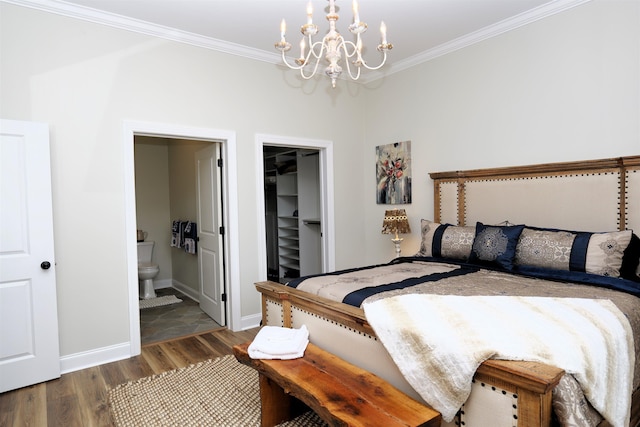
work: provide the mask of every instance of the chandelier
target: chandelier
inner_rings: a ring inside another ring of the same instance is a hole
[[[371,70],[377,70],[385,64],[387,56],[387,51],[393,48],[392,44],[387,42],[385,23],[381,22],[380,30],[381,34],[381,43],[376,47],[383,55],[382,62],[376,66],[369,66],[362,57],[362,41],[361,36],[368,28],[367,24],[359,19],[358,5],[357,0],[353,0],[353,7],[354,19],[352,24],[348,26],[349,31],[356,36],[356,42],[345,40],[341,34],[336,30],[336,21],[340,18],[335,9],[335,0],[329,0],[329,11],[325,18],[329,21],[329,30],[322,40],[314,42],[313,38],[318,32],[318,26],[314,24],[312,19],[313,11],[310,1],[307,7],[307,23],[301,26],[302,39],[300,43],[300,57],[295,60],[295,65],[289,63],[284,54],[291,49],[291,44],[285,40],[286,26],[285,19],[282,20],[280,29],[281,35],[280,41],[275,44],[276,49],[281,50],[283,62],[291,69],[300,70],[301,76],[305,79],[311,79],[316,73],[323,56],[329,64],[325,69],[325,74],[331,79],[333,88],[342,73],[343,69],[340,63],[344,54],[347,71],[352,80],[358,80],[362,67]],[[352,57],[353,70],[349,61]],[[305,53],[307,45],[310,49]]]

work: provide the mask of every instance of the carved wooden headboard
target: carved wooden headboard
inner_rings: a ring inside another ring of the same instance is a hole
[[[434,183],[434,218],[436,222],[463,225],[473,225],[478,221],[493,225],[505,221],[534,226],[587,231],[608,231],[630,229],[640,232],[640,155],[607,159],[473,170],[430,173]]]

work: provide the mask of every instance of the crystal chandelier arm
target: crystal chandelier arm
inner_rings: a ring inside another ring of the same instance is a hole
[[[363,22],[359,22],[357,26],[354,24],[349,28],[352,33],[356,35],[356,43],[348,41],[343,41],[344,45],[349,44],[354,50],[350,55],[345,46],[344,51],[347,58],[350,58],[357,54],[354,64],[359,68],[362,66],[369,70],[378,70],[386,63],[387,55],[387,51],[393,48],[392,44],[386,42],[386,36],[383,34],[383,40],[381,44],[377,46],[377,50],[383,53],[383,58],[380,64],[376,66],[369,66],[361,55],[361,48],[358,47],[362,45],[361,34],[365,32],[367,28],[367,24]],[[347,63],[347,67],[349,70],[348,61]]]
[[[308,63],[312,55],[316,60],[320,60],[323,56],[324,52],[326,48],[326,44],[324,38],[320,41],[314,42],[312,44],[312,39],[313,38],[309,37],[309,42],[310,48],[309,52],[305,58],[305,62]],[[319,45],[320,50],[317,53],[315,52]]]
[[[325,47],[323,42],[319,41],[312,44],[308,53],[304,60],[299,68],[302,77],[307,80],[312,78],[316,74],[318,67],[320,63],[320,59],[324,51]],[[304,67],[310,63],[311,57],[313,55],[315,63],[312,72],[309,74],[305,76]],[[320,45],[320,51],[316,54],[315,50],[318,45]],[[310,42],[312,37],[309,37]]]
[[[352,58],[353,56],[357,56],[356,60],[361,59],[360,54],[358,50],[357,44],[350,41],[345,40],[341,35],[340,38],[340,46],[343,50],[347,58]],[[353,50],[349,53],[349,47]]]
[[[381,68],[385,63],[387,58],[387,49],[377,49],[383,52],[383,58],[380,64],[374,67],[367,65],[367,64],[363,59],[362,65],[369,70],[377,70]]]
[[[319,41],[312,44],[310,49],[306,56],[306,57],[297,59],[295,60],[298,65],[294,65],[288,62],[285,53],[290,49],[281,49],[282,59],[284,64],[289,68],[295,70],[299,70],[302,77],[307,80],[313,77],[316,73],[322,56],[325,49],[325,47],[323,43]],[[311,61],[311,55],[315,58],[315,63],[312,70],[310,74],[305,74],[305,68]],[[320,46],[320,50],[317,54],[316,51],[318,45]],[[311,40],[311,37],[308,39]]]
[[[360,65],[364,64],[359,51],[357,45],[350,41],[345,41],[341,35],[340,40],[340,44],[338,48],[343,50],[345,57],[345,62],[348,74],[353,80],[357,80],[359,78],[361,71]],[[357,71],[355,74],[352,72],[350,63],[349,59],[355,56],[357,57],[353,63],[356,67]],[[349,48],[353,49],[349,54]],[[359,40],[359,34],[358,37]]]
[[[285,53],[283,50],[282,55],[282,59],[284,64],[289,68],[295,70],[299,70],[301,74],[301,76],[305,79],[310,79],[316,73],[318,66],[319,62],[317,59],[313,68],[313,73],[312,71],[310,75],[305,75],[304,70],[304,69],[307,64],[308,63],[300,61],[300,65],[294,65],[289,63],[286,58]]]
[[[377,50],[383,53],[383,58],[381,62],[378,66],[372,67],[368,66],[367,64],[363,62],[364,67],[370,70],[376,70],[382,67],[386,63],[387,55],[387,51],[392,49],[393,45],[387,42],[387,30],[384,21],[382,21],[380,26],[381,40],[381,44],[377,45]]]
[[[293,65],[288,62],[286,57],[285,55],[285,51],[283,50],[281,51],[283,63],[289,68],[294,70],[298,70],[304,67],[304,64],[300,66]]]

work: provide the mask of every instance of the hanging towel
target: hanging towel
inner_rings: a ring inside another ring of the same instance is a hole
[[[253,341],[248,348],[249,356],[254,359],[293,359],[302,357],[309,342],[309,332],[305,325],[302,325],[300,329],[296,329],[272,326],[264,326],[258,333]]]
[[[179,220],[173,220],[172,223],[171,241],[170,246],[173,247],[180,247],[180,229],[181,229],[180,225],[181,221]]]
[[[183,248],[185,243],[185,230],[187,226],[188,222],[189,221],[180,221],[180,236],[179,247]]]
[[[195,222],[187,222],[184,231],[184,249],[186,253],[193,254],[197,254],[197,226]]]

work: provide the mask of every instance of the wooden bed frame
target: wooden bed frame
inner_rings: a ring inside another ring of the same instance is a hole
[[[640,155],[614,159],[437,173],[429,174],[434,181],[434,221],[462,225],[478,222],[490,223],[508,222],[585,231],[609,231],[635,228],[640,231]],[[311,342],[332,353],[385,379],[406,393],[420,399],[404,379],[368,323],[361,309],[314,296],[274,282],[260,282],[255,284],[262,297],[263,324],[298,328],[304,324],[309,329]],[[515,426],[534,427],[550,427],[552,418],[552,391],[563,375],[563,371],[555,367],[535,362],[487,360],[477,369],[470,399],[463,406],[458,424],[474,427]],[[635,391],[630,426],[640,425],[640,391]]]

